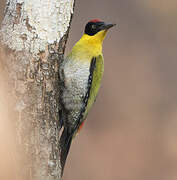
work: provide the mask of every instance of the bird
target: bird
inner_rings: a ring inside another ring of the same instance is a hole
[[[92,19],[85,25],[85,29],[83,34],[79,41],[75,44],[71,51],[68,55],[63,61],[60,66],[59,73],[61,83],[62,81],[60,96],[60,102],[61,106],[60,115],[60,122],[63,129],[59,144],[60,144],[61,152],[60,159],[61,163],[62,175],[69,150],[73,139],[80,130],[81,129],[88,114],[88,113],[95,101],[100,87],[103,75],[104,69],[104,61],[102,51],[102,47],[103,41],[107,33],[110,28],[117,24],[106,23],[98,19]]]

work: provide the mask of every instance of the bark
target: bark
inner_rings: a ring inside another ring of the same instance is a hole
[[[60,62],[62,61],[69,28],[72,17],[74,4],[74,0],[18,0],[7,0],[5,11],[5,16],[3,20],[0,32],[0,40],[5,50],[6,56],[3,60],[3,66],[8,73],[9,92],[15,101],[13,105],[16,131],[16,138],[18,142],[19,149],[19,153],[24,152],[25,156],[23,170],[19,173],[23,173],[23,177],[24,177],[34,180],[57,180],[61,179],[60,153],[59,144],[60,123],[59,122],[59,83],[58,70]]]

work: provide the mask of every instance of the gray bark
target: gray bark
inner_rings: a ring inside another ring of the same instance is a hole
[[[15,101],[13,108],[15,111],[14,115],[15,119],[16,137],[19,147],[19,153],[23,152],[25,158],[23,159],[24,163],[23,170],[20,171],[26,179],[39,180],[57,180],[61,179],[60,155],[59,142],[60,125],[59,122],[59,81],[58,72],[59,64],[62,60],[63,56],[69,28],[73,12],[74,0],[42,0],[7,0],[4,20],[3,20],[0,32],[0,39],[6,54],[6,58],[3,59],[3,66],[8,73],[10,94]]]

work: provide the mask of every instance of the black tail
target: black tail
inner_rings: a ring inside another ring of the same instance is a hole
[[[61,155],[60,154],[61,169],[62,167],[61,172],[61,176],[63,175],[64,167],[66,162],[67,156],[69,152],[72,140],[73,135],[69,132],[67,128],[64,128],[64,129],[61,136],[60,141]]]

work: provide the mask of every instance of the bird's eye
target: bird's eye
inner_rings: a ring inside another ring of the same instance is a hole
[[[91,27],[92,29],[96,29],[96,25],[93,24]]]

